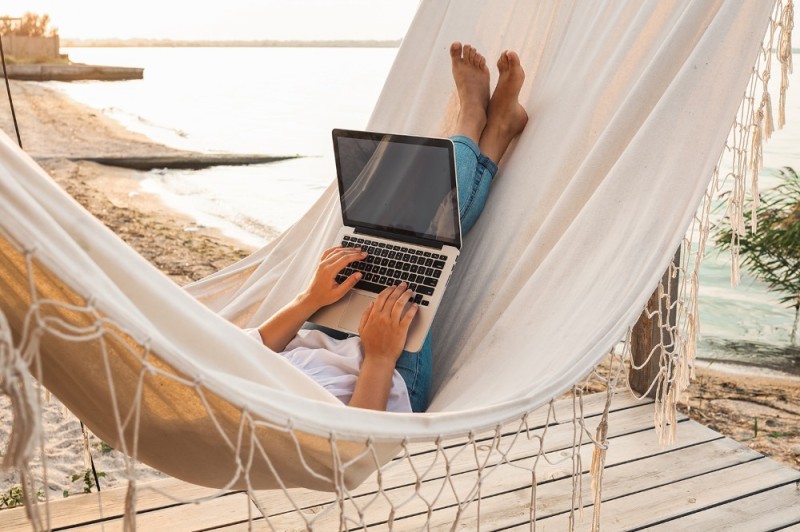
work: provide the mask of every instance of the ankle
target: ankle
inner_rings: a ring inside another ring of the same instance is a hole
[[[499,163],[511,142],[522,132],[527,122],[527,114],[522,110],[514,120],[489,120],[480,137],[478,144],[480,151],[496,163]]]
[[[481,109],[473,108],[462,108],[459,112],[455,128],[455,133],[461,135],[471,138],[477,143],[481,137],[484,130],[487,124],[487,117],[486,112]]]

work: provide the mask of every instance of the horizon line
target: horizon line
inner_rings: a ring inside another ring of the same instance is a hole
[[[313,39],[233,39],[229,40],[211,39],[168,39],[146,38],[70,38],[64,37],[59,39],[61,47],[399,47],[403,39]]]

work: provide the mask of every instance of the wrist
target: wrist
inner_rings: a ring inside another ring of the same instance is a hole
[[[297,296],[293,302],[293,306],[309,316],[309,317],[317,311],[323,306],[318,302],[309,294],[306,291]]]
[[[365,350],[364,359],[362,366],[362,371],[365,366],[367,366],[375,371],[388,372],[393,372],[400,353],[395,354],[383,351],[369,350]]]

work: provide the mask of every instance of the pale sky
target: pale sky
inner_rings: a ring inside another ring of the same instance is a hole
[[[0,15],[21,16],[24,12],[47,13],[62,38],[165,38],[178,40],[317,39],[397,39],[404,36],[420,0],[133,0],[13,0],[0,6]]]

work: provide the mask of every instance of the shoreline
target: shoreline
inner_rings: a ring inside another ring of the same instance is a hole
[[[745,364],[738,364],[734,362],[722,361],[711,359],[698,358],[695,362],[695,369],[701,371],[721,375],[727,375],[731,377],[740,377],[745,378],[750,377],[763,378],[767,378],[786,381],[800,384],[800,375],[791,374],[775,369]]]
[[[162,146],[142,135],[130,131],[98,111],[82,105],[53,89],[29,82],[12,82],[12,92],[25,148],[68,193],[136,250],[180,285],[202,278],[248,255],[254,248],[216,230],[199,225],[189,216],[173,211],[156,195],[142,191],[139,186],[146,172],[102,165],[84,159],[102,157],[192,157],[194,153]],[[717,368],[703,368],[698,365],[696,378],[687,392],[683,408],[694,419],[791,467],[800,469],[800,378],[720,372]],[[71,475],[84,470],[82,440],[77,420],[53,400],[45,406],[45,426],[51,436],[48,440],[49,488],[53,497],[60,498],[63,490],[79,494],[82,481],[70,481]],[[104,489],[123,483],[126,475],[124,464],[118,453],[106,452],[98,440],[94,437],[91,444],[97,469],[107,474],[100,482]],[[10,417],[5,397],[0,397],[0,450],[8,440]],[[13,126],[7,105],[0,105],[0,128],[13,138]],[[0,493],[5,493],[17,480],[9,472],[0,475]],[[160,473],[143,466],[137,477],[143,481],[163,477]]]
[[[85,208],[152,263],[181,285],[200,279],[246,256],[256,248],[226,233],[221,229],[198,224],[190,215],[171,209],[160,196],[142,189],[139,184],[150,175],[147,170],[100,164],[95,160],[168,160],[202,164],[211,157],[240,157],[236,155],[212,155],[178,149],[159,144],[142,134],[131,131],[99,111],[75,101],[57,90],[35,82],[11,81],[11,89],[24,148],[51,177]],[[14,128],[8,107],[0,105],[0,128],[15,140]],[[266,228],[265,238],[269,240],[279,234],[279,230]],[[283,157],[263,156],[278,160]]]

